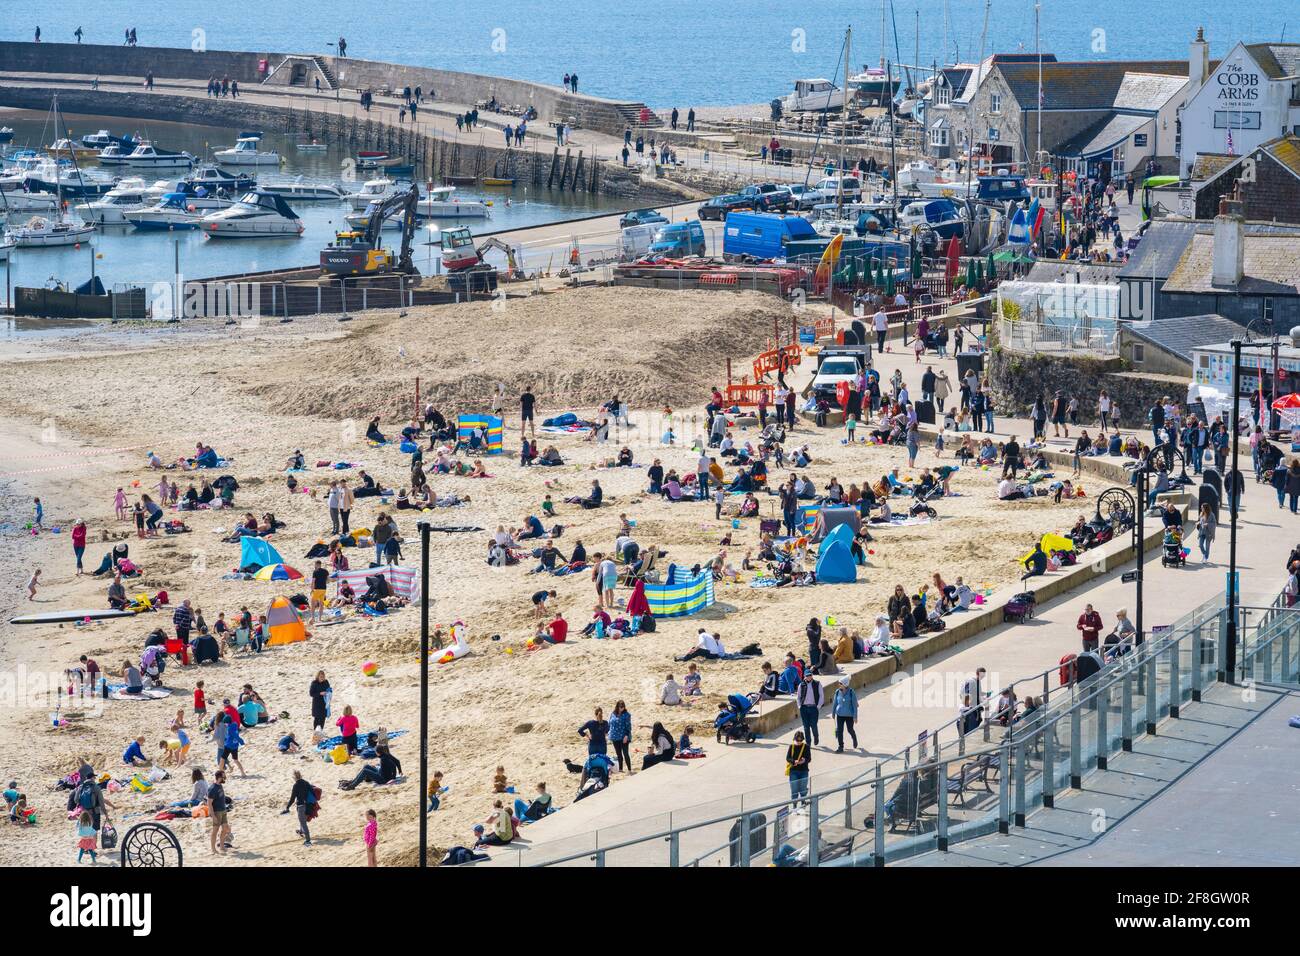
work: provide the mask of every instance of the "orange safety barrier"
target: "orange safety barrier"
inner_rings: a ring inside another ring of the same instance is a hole
[[[744,383],[727,384],[725,399],[728,407],[735,406],[757,406],[761,395],[766,394],[768,403],[772,403],[774,392],[774,386],[763,383]]]
[[[770,349],[760,354],[753,362],[753,370],[755,381],[761,380],[768,372],[781,370],[783,366],[787,369],[798,365],[802,358],[802,347],[795,343],[774,349]]]
[[[816,318],[813,325],[815,336],[819,339],[833,336],[835,332],[835,321],[833,317]]]
[[[738,280],[738,273],[723,273],[715,272],[713,273],[704,273],[699,276],[699,283],[702,285],[736,285]]]

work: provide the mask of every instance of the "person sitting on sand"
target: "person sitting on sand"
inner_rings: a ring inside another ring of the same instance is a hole
[[[397,778],[401,773],[401,763],[391,752],[385,743],[377,748],[378,764],[366,764],[351,781],[339,781],[338,788],[347,791],[355,789],[360,783],[366,781],[376,784],[388,784]]]
[[[369,440],[383,445],[387,440],[379,428],[379,424],[380,418],[377,416],[370,420],[366,430],[365,437]]]

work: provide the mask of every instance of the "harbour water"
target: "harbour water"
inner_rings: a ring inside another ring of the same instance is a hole
[[[182,276],[198,278],[314,264],[336,231],[349,228],[342,217],[353,210],[346,203],[330,201],[289,202],[304,224],[302,238],[208,239],[196,230],[139,232],[128,226],[100,227],[89,246],[16,249],[8,265],[10,286],[44,286],[52,275],[72,287],[90,279],[92,270],[108,287],[170,280],[178,260]],[[511,189],[461,187],[456,196],[491,201],[491,218],[462,220],[476,235],[613,211],[627,205],[610,196],[533,188],[520,184]],[[143,135],[164,148],[188,151],[200,157],[233,144],[240,130],[123,118],[69,115],[63,117],[74,138],[105,128],[116,135]],[[298,153],[294,136],[266,131],[263,148],[277,150],[285,160],[283,167],[245,167],[264,181],[302,176],[304,180],[339,183],[349,191],[359,190],[364,179],[378,173],[350,172],[347,163],[353,154],[337,146],[324,153]],[[54,139],[46,114],[0,110],[0,124],[15,128],[14,146],[42,147]],[[422,229],[416,236],[413,258],[423,272],[439,251],[428,244],[430,235]],[[136,170],[126,167],[111,171],[114,175],[143,177],[147,183],[184,175],[184,171]],[[461,221],[443,220],[430,224],[450,227]],[[11,216],[11,223],[26,221],[29,214]],[[397,232],[385,233],[396,244]]]
[[[31,40],[39,24],[45,41],[70,42],[78,25],[85,31],[85,42],[121,43],[125,28],[136,27],[140,45],[329,54],[340,33],[347,38],[348,55],[558,84],[565,72],[578,72],[581,92],[640,100],[661,108],[763,102],[788,92],[792,79],[833,73],[846,25],[854,28],[853,64],[876,64],[881,55],[881,0],[826,0],[798,5],[780,0],[672,0],[612,7],[603,0],[512,0],[448,7],[423,0],[391,0],[381,6],[362,8],[344,0],[317,0],[307,17],[296,3],[261,4],[255,16],[230,16],[227,7],[197,0],[96,0],[93,7],[36,0],[5,0],[0,40]],[[1216,57],[1237,41],[1258,42],[1292,38],[1300,28],[1294,6],[1286,0],[1255,0],[1242,6],[1203,0],[1158,0],[1138,5],[1119,0],[1083,4],[1044,0],[1041,4],[1041,48],[1063,60],[1184,58],[1197,26],[1204,26]],[[895,0],[882,53],[895,62],[925,65],[978,58],[985,0]],[[987,53],[1034,50],[1034,0],[993,0],[990,8]]]

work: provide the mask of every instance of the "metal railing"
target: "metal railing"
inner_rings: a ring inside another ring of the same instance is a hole
[[[988,714],[977,731],[960,734],[960,717],[865,771],[851,768],[776,785],[539,845],[525,851],[498,851],[491,865],[538,866],[744,866],[769,864],[804,866],[880,866],[1019,825],[1038,807],[1051,807],[1061,790],[1080,787],[1083,774],[1106,767],[1108,759],[1167,718],[1179,718],[1181,708],[1219,680],[1226,632],[1226,607],[1222,595],[1193,610],[1140,645],[1113,657],[1096,676],[1051,688],[1055,667],[1011,685],[1044,689],[1042,706],[1004,727]],[[1234,678],[1288,684],[1300,679],[1300,609],[1289,609],[1280,598],[1267,607],[1240,606],[1238,672]]]
[[[1030,319],[1018,319],[998,318],[999,343],[1005,348],[1015,351],[1033,353],[1045,351],[1076,352],[1110,356],[1118,355],[1118,322],[1111,319],[1085,317],[1075,319],[1058,318],[1041,322]]]

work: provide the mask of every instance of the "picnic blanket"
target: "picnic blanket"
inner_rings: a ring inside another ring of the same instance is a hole
[[[335,735],[319,742],[315,745],[318,750],[326,751],[331,749],[344,743],[344,738],[340,735]],[[368,739],[369,734],[379,732],[379,727],[372,730],[358,733],[357,738],[358,742],[363,742]],[[394,731],[388,731],[386,739],[390,741],[409,732],[404,730],[396,730]]]
[[[144,688],[140,694],[128,694],[124,685],[119,685],[115,688],[110,684],[109,693],[109,698],[114,700],[127,701],[161,700],[172,696],[172,690],[165,688]]]

